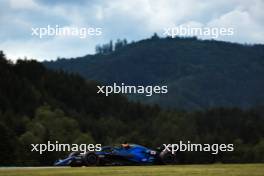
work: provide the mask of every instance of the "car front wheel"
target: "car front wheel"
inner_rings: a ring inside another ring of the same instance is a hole
[[[84,159],[85,157],[85,162],[87,166],[94,166],[98,165],[99,161],[98,156],[94,153],[86,153]]]

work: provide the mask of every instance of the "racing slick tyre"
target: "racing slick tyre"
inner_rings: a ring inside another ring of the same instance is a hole
[[[84,157],[85,163],[87,166],[95,166],[99,164],[99,160],[98,156],[94,153],[86,153]]]
[[[72,167],[79,167],[83,165],[81,163],[76,161],[77,160],[73,160],[68,164]],[[76,157],[80,155],[80,152],[73,152],[69,154],[68,157]]]
[[[163,150],[160,154],[159,156],[162,164],[167,164],[165,165],[170,164],[176,164],[177,162],[175,155],[176,154],[173,154],[170,152],[166,150]]]
[[[75,161],[73,161],[68,165],[71,167],[81,167],[81,165]]]

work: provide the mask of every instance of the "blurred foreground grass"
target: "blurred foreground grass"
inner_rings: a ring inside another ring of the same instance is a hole
[[[110,167],[92,167],[70,168],[71,167],[63,168],[50,167],[44,168],[39,167],[7,168],[0,168],[0,176],[264,176],[264,164],[214,164],[212,165],[185,165],[163,166],[132,166]]]

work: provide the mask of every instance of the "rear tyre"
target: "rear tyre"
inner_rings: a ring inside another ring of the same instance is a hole
[[[165,150],[161,152],[159,156],[162,164],[166,164],[167,165],[172,164],[176,164],[177,162],[177,160],[175,154],[173,154],[170,152],[166,150]]]

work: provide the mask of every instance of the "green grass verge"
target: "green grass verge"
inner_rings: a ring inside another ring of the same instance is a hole
[[[264,176],[264,164],[215,164],[211,165],[186,165],[164,166],[134,166],[112,167],[93,167],[71,168],[38,168],[40,167],[32,168],[0,168],[0,176]]]

